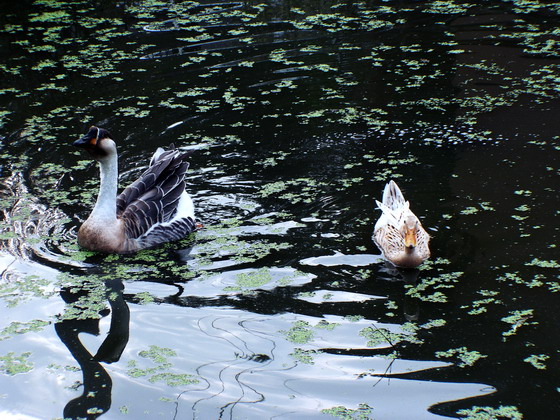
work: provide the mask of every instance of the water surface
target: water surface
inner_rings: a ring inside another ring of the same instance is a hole
[[[560,264],[558,260],[559,90],[558,5],[523,1],[498,1],[482,6],[464,2],[196,2],[34,2],[5,6],[1,24],[0,175],[2,221],[0,261],[0,389],[2,418],[48,419],[63,418],[278,418],[431,419],[454,417],[477,419],[555,418],[559,409],[558,294],[560,290]],[[122,187],[141,174],[155,148],[172,144],[192,152],[187,181],[203,229],[180,242],[128,256],[109,256],[83,251],[76,245],[76,230],[92,208],[98,184],[97,166],[70,145],[93,124],[109,129],[119,146]],[[394,178],[431,235],[432,258],[418,270],[399,271],[381,259],[371,237],[384,184]]]

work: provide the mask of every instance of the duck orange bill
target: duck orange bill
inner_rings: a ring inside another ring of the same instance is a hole
[[[405,233],[405,247],[409,248],[412,247],[416,247],[417,242],[416,239],[416,230],[414,229],[407,229]]]

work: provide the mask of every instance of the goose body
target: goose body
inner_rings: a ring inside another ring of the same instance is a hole
[[[100,188],[96,203],[88,219],[83,223],[78,232],[78,243],[86,249],[108,253],[128,253],[156,246],[163,243],[180,239],[196,229],[194,207],[190,196],[185,190],[184,177],[190,163],[185,161],[187,154],[173,148],[166,151],[160,148],[155,152],[146,171],[121,193],[117,196],[118,172],[118,158],[116,146],[108,131],[101,128],[91,127],[87,134],[73,144],[87,150],[93,158],[99,162],[100,170]]]
[[[382,215],[376,223],[374,229],[373,240],[382,252],[384,257],[396,266],[411,268],[416,267],[430,256],[429,245],[429,236],[422,226],[418,218],[410,209],[409,202],[405,200],[401,191],[395,182],[391,180],[384,189],[382,202],[376,201],[378,208],[382,211]]]

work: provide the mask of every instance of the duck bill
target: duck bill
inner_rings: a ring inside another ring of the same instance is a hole
[[[416,237],[416,233],[415,229],[407,229],[405,233],[404,243],[406,248],[411,248],[409,249],[415,248],[417,244]]]

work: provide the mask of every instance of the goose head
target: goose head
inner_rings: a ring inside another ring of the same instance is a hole
[[[92,126],[85,135],[73,143],[73,145],[85,149],[95,160],[102,161],[111,156],[117,153],[115,142],[111,138],[110,133],[105,129]]]

